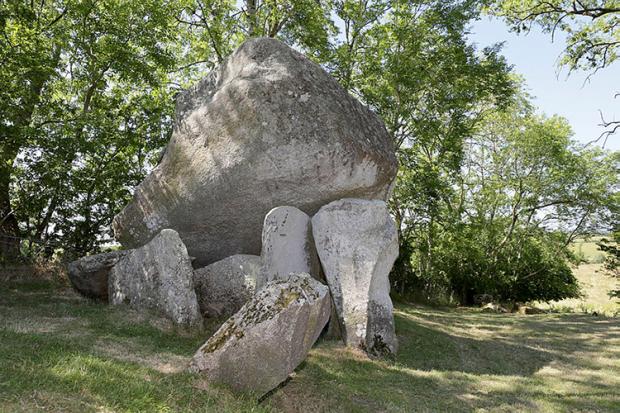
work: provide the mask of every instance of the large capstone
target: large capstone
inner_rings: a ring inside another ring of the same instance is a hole
[[[307,274],[292,274],[289,280],[275,280],[268,283],[212,336],[195,354],[190,364],[190,371],[201,372],[212,382],[225,384],[238,391],[251,392],[260,396],[273,389],[286,379],[289,375],[304,359],[329,319],[330,311],[329,289]]]
[[[251,298],[255,291],[257,276],[261,267],[261,257],[252,255],[234,255],[194,271],[194,282],[197,296],[202,314],[207,317],[216,317],[229,316],[235,313]]]
[[[108,282],[109,274],[112,268],[128,251],[113,251],[106,253],[98,254],[84,257],[72,262],[68,266],[68,278],[75,289],[82,294],[90,298],[108,301]]]
[[[262,267],[257,280],[257,289],[267,282],[276,279],[288,278],[290,273],[310,273],[315,279],[320,279],[320,265],[312,236],[310,217],[302,211],[297,208],[289,206],[281,206],[273,209],[265,217],[262,234],[262,248],[261,253]]]
[[[347,345],[364,348],[371,355],[383,356],[395,353],[397,348],[397,342],[394,329],[393,308],[389,294],[390,288],[388,277],[394,262],[398,255],[398,243],[396,227],[389,213],[385,202],[354,199],[343,199],[324,206],[312,219],[313,233],[321,263],[333,298],[339,320],[344,341]]]
[[[398,168],[391,139],[379,117],[349,94],[319,66],[278,40],[266,38],[256,38],[247,41],[213,72],[177,99],[173,134],[160,163],[135,191],[133,199],[115,219],[113,225],[116,237],[125,247],[134,248],[145,244],[163,228],[174,228],[186,244],[197,268],[235,254],[260,254],[262,220],[272,208],[282,205],[295,206],[311,216],[323,205],[339,198],[386,199]]]
[[[111,304],[127,304],[135,308],[154,310],[170,319],[176,324],[191,327],[202,327],[202,320],[193,283],[193,269],[185,246],[176,231],[169,229],[164,229],[147,244],[140,248],[130,251],[118,261],[110,272],[109,281],[109,299]]]

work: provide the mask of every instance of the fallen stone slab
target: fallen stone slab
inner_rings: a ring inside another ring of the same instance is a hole
[[[80,293],[87,297],[107,301],[108,299],[108,282],[109,274],[112,268],[123,256],[127,254],[127,251],[114,251],[83,257],[70,263],[67,268],[69,280],[74,288]]]
[[[110,273],[108,287],[110,304],[127,304],[137,309],[147,309],[154,310],[172,320],[175,324],[190,327],[202,327],[203,320],[201,316],[193,282],[193,269],[185,246],[176,231],[169,229],[164,229],[148,243],[142,247],[130,251],[115,264]]]
[[[190,363],[190,371],[199,372],[205,375],[209,381],[226,384],[236,391],[250,392],[259,397],[281,384],[305,358],[328,321],[330,313],[329,289],[308,274],[292,274],[288,280],[275,280],[268,283],[212,336],[196,353]]]
[[[398,255],[398,243],[396,227],[389,213],[385,202],[376,200],[342,199],[323,206],[312,219],[313,233],[318,253],[334,302],[345,344],[365,349],[370,355],[383,356],[395,353],[397,349],[397,341],[394,330],[393,307],[389,294],[390,286],[388,277],[394,262]]]
[[[254,38],[245,42],[224,62],[203,80],[177,98],[173,134],[160,163],[135,190],[133,199],[114,219],[113,226],[116,238],[127,248],[135,248],[145,244],[163,228],[172,228],[180,234],[198,268],[235,254],[260,254],[263,219],[270,210],[280,205],[291,205],[312,216],[322,205],[341,198],[387,199],[397,171],[397,162],[392,141],[383,123],[377,115],[350,95],[321,67],[280,41],[269,38]]]
[[[316,251],[312,234],[310,217],[302,211],[297,208],[289,206],[281,206],[273,209],[265,216],[262,234],[262,245],[261,254],[262,266],[257,283],[257,289],[273,279],[286,279],[292,273],[308,273],[319,281],[321,272],[319,260]]]
[[[261,257],[252,255],[234,255],[194,271],[194,284],[201,312],[206,317],[218,317],[229,316],[237,312],[254,294],[256,287],[257,277],[261,267]]]

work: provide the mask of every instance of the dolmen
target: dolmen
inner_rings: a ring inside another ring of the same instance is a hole
[[[183,327],[200,330],[204,319],[220,319],[221,327],[195,352],[188,369],[211,381],[262,397],[282,383],[304,359],[326,327],[348,346],[361,349],[372,357],[392,357],[398,350],[388,276],[398,253],[397,229],[386,204],[396,175],[397,163],[392,142],[380,118],[344,90],[321,67],[276,39],[260,38],[248,40],[207,77],[177,98],[173,135],[158,166],[136,189],[132,200],[114,219],[113,228],[123,250],[82,258],[69,265],[69,278],[76,289],[89,297],[156,312]]]
[[[125,248],[135,248],[145,244],[164,228],[176,229],[198,268],[235,254],[260,255],[263,220],[268,212],[277,206],[293,206],[311,216],[329,202],[342,198],[387,199],[397,170],[397,162],[392,141],[381,119],[372,111],[350,95],[321,67],[278,40],[267,38],[247,40],[224,62],[204,79],[177,98],[173,133],[160,163],[135,190],[133,200],[114,218],[113,227],[116,237]]]

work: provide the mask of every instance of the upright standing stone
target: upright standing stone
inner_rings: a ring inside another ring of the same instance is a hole
[[[207,317],[216,317],[229,316],[237,312],[254,294],[256,287],[257,277],[261,267],[261,257],[252,255],[234,255],[194,271],[194,282],[200,308],[203,315]]]
[[[396,227],[387,209],[385,202],[354,199],[342,199],[322,207],[312,220],[313,232],[318,254],[332,295],[340,323],[344,341],[347,345],[364,348],[372,355],[383,355],[396,352],[397,342],[394,330],[393,307],[389,294],[390,288],[388,276],[394,262],[398,255],[398,243]]]
[[[302,211],[294,207],[288,206],[281,206],[273,209],[265,216],[262,234],[262,248],[261,253],[262,267],[257,283],[257,288],[261,287],[269,281],[276,279],[287,279],[290,273],[307,273],[320,280],[320,265],[312,236],[311,223],[310,217]]]
[[[227,384],[236,390],[253,392],[260,396],[273,389],[287,378],[290,373],[301,363],[327,323],[330,313],[329,291],[327,287],[306,274],[292,274],[288,280],[275,280],[268,283],[212,336],[195,354],[190,364],[190,371],[202,372],[210,381]]]
[[[247,41],[207,77],[177,98],[173,134],[160,163],[135,190],[133,200],[115,217],[113,225],[116,238],[128,249],[142,246],[163,228],[172,228],[179,232],[198,268],[235,254],[260,254],[262,221],[269,210],[281,205],[292,205],[311,215],[326,203],[342,198],[387,199],[397,171],[397,163],[391,138],[378,116],[350,95],[321,67],[278,40],[267,38],[255,38]]]
[[[84,257],[72,262],[68,266],[68,276],[74,288],[79,292],[87,297],[107,301],[108,299],[108,282],[109,274],[112,268],[128,251],[113,251],[106,253],[98,254]]]
[[[149,309],[156,310],[177,324],[187,326],[202,327],[202,317],[200,313],[193,282],[193,269],[185,246],[176,232],[170,229],[164,229],[145,246],[131,251],[117,262],[110,273],[109,280],[109,296],[111,304],[120,304],[125,303],[137,309]]]

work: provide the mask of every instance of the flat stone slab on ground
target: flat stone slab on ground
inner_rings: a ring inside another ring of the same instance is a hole
[[[317,339],[328,321],[330,313],[329,289],[307,274],[292,274],[289,280],[275,280],[268,283],[232,317],[196,352],[190,364],[190,371],[203,373],[210,381],[225,384],[238,391],[251,392],[260,397],[283,382],[306,357],[308,352]]]

